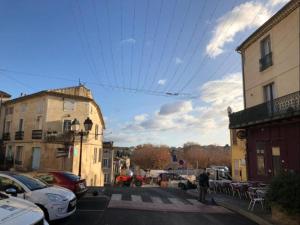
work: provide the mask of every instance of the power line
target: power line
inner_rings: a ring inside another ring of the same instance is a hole
[[[196,22],[194,27],[193,30],[191,37],[187,43],[187,46],[184,51],[183,55],[183,59],[186,59],[187,54],[193,42],[192,41],[197,33],[197,29],[201,21],[205,11],[207,3],[207,0],[205,0],[199,12],[198,16],[196,20],[198,22]],[[167,85],[166,88],[168,88],[172,83],[175,78],[178,71],[179,71],[180,65],[178,65],[176,69],[172,75],[170,80],[169,80]],[[192,54],[191,56],[187,63],[192,61],[191,58],[192,58]],[[197,46],[201,44],[199,42],[199,44]]]
[[[107,68],[103,51],[103,42],[102,44],[100,25],[99,19],[97,11],[97,5],[95,1],[96,0],[92,0],[94,12],[96,19],[97,34],[97,38],[100,48],[100,53],[104,69],[105,73],[105,75],[109,84],[111,84],[110,77],[109,79]]]
[[[152,62],[154,49],[156,45],[157,40],[157,36],[159,25],[160,20],[162,13],[163,4],[164,0],[161,0],[160,2],[159,11],[159,15],[156,23],[153,39],[154,40],[150,54],[150,57],[147,70],[146,71],[145,81],[143,85],[142,86],[143,89],[146,82],[146,79],[149,75],[151,63]]]
[[[118,85],[117,79],[116,76],[115,67],[115,63],[114,56],[112,48],[112,41],[110,25],[111,25],[110,16],[110,12],[108,2],[110,0],[106,0],[105,2],[106,12],[108,19],[108,33],[110,45],[110,53],[112,65],[113,74],[116,86],[117,85]]]
[[[200,49],[203,46],[201,45],[204,37],[207,32],[208,26],[208,24],[206,24],[205,28],[201,34],[201,36],[198,43],[197,47],[194,48],[193,51],[188,60],[185,60],[189,63],[186,63],[182,71],[179,75],[175,81],[174,86],[173,84],[174,88],[178,82],[179,83],[182,77],[186,72],[189,67],[190,69],[190,66],[197,53]],[[218,0],[213,9],[209,17],[211,18],[208,20],[211,20],[215,14],[219,5],[221,1]],[[173,75],[174,78],[179,70],[179,67]],[[169,85],[171,85],[170,82]]]
[[[145,27],[143,37],[143,42],[141,56],[141,61],[139,67],[138,75],[137,84],[137,88],[139,88],[139,84],[141,76],[141,72],[144,56],[145,40],[147,32],[148,15],[149,7],[149,1],[151,0],[147,0],[146,11]]]
[[[164,41],[164,43],[162,47],[164,49],[162,49],[158,63],[158,65],[153,77],[152,81],[149,87],[151,89],[156,80],[158,73],[159,69],[160,69],[163,58],[165,51],[167,43],[168,38],[170,34],[172,26],[175,20],[174,19],[176,9],[177,3],[178,5],[178,0],[176,0],[176,4],[175,2],[173,9],[172,10],[171,20],[169,24],[166,37]]]
[[[133,25],[131,38],[132,36],[133,40],[135,37],[135,24],[136,8],[136,0],[132,0],[134,1],[133,14],[133,18],[132,23]],[[132,81],[133,69],[133,46],[134,46],[132,43],[131,48],[131,58],[130,73],[129,87],[131,88]]]
[[[94,85],[109,88],[113,90],[117,90],[130,92],[135,93],[140,93],[144,94],[157,96],[174,97],[179,97],[177,98],[183,97],[187,97],[191,95],[188,93],[173,93],[167,92],[155,91],[147,89],[142,89],[125,87],[121,86],[106,84],[97,82],[84,82],[89,85]],[[53,79],[60,80],[77,83],[77,80],[72,79],[68,79],[64,77],[46,75],[35,73],[26,72],[13,70],[2,68],[0,68],[0,72],[5,72],[9,73],[22,74],[26,76],[37,77],[45,79]]]
[[[184,14],[183,21],[180,28],[179,33],[177,36],[174,47],[173,47],[171,55],[169,59],[169,61],[163,74],[164,74],[168,75],[167,74],[169,70],[169,68],[172,63],[177,50],[180,38],[183,32],[186,21],[188,16],[188,12],[190,11],[191,7],[191,2],[193,1],[189,0],[188,6],[187,6]],[[166,89],[163,90],[166,91]]]

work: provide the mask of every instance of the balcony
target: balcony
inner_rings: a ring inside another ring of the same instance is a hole
[[[15,140],[23,140],[24,136],[24,131],[19,131],[15,132]]]
[[[10,133],[6,132],[8,133],[4,133],[2,139],[4,141],[8,141],[12,138],[10,138]]]
[[[272,58],[272,52],[270,52],[270,53],[266,55],[259,60],[260,66],[260,71],[262,71],[273,65]]]
[[[32,130],[32,139],[42,139],[43,133],[43,131],[41,130]]]
[[[281,119],[289,118],[295,116],[300,115],[300,91],[299,91],[276,99],[270,102],[268,102],[248,108],[244,110],[234,113],[232,113],[229,117],[230,124],[229,125],[230,129],[236,129],[245,128],[257,124],[268,122]]]
[[[71,143],[73,140],[73,136],[72,132],[69,132],[59,133],[55,131],[49,132],[51,131],[48,131],[45,136],[47,142],[60,143]]]

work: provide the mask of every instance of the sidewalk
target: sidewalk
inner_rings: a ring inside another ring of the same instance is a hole
[[[255,222],[260,225],[273,225],[270,212],[261,209],[261,206],[258,204],[256,205],[254,210],[252,211],[248,210],[249,200],[242,200],[238,198],[223,194],[219,194],[211,193],[213,194],[208,194],[206,198],[209,200],[213,198],[216,203],[217,204],[223,207],[240,214]],[[196,189],[190,189],[192,190],[187,190],[187,193],[193,196],[198,198],[198,190]]]

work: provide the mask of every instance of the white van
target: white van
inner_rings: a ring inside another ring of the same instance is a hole
[[[42,210],[34,204],[28,201],[10,196],[2,193],[0,191],[0,225],[48,225],[47,221],[44,218],[44,214]]]

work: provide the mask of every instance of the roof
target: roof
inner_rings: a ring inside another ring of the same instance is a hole
[[[296,9],[298,8],[300,4],[300,0],[291,0],[284,6],[275,14],[261,26],[255,31],[243,42],[236,48],[236,51],[240,52],[244,50],[270,30],[277,24],[285,18],[290,14]]]
[[[3,103],[3,105],[7,105],[12,104],[26,100],[37,97],[46,96],[48,96],[47,95],[60,97],[73,99],[78,100],[91,102],[96,108],[100,116],[100,119],[103,125],[103,128],[105,128],[105,125],[103,117],[101,110],[99,106],[91,96],[92,96],[90,93],[85,96],[72,94],[68,94],[69,92],[64,91],[73,88],[83,88],[89,92],[91,91],[85,87],[83,85],[72,87],[71,87],[65,89],[65,88],[60,89],[46,90],[38,92],[28,95],[23,96],[13,99],[7,101]],[[90,97],[85,97],[88,96]]]
[[[11,96],[11,95],[5,92],[0,90],[0,97],[3,98],[10,98]]]

